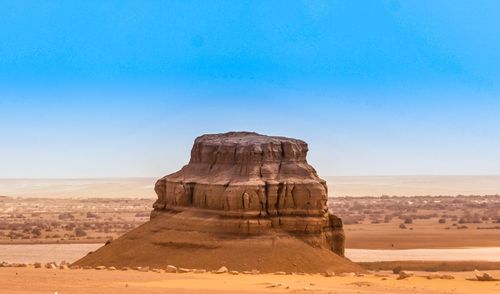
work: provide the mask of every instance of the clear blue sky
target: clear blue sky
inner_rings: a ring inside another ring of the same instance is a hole
[[[500,1],[486,1],[188,1],[1,1],[0,18],[0,177],[68,177],[159,176],[176,170],[187,161],[193,138],[200,134],[242,129],[301,138],[310,143],[309,160],[321,175],[482,174],[500,174]]]

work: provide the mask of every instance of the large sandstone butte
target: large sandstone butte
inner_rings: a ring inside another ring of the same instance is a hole
[[[306,162],[308,147],[304,141],[282,137],[272,137],[249,132],[231,132],[223,134],[204,135],[197,138],[192,149],[190,162],[179,171],[161,178],[154,187],[159,199],[154,203],[150,221],[76,262],[77,265],[142,266],[163,267],[169,264],[190,268],[216,269],[223,265],[233,270],[248,270],[257,269],[263,272],[282,271],[296,272],[349,271],[361,271],[359,267],[344,257],[344,234],[341,220],[327,211],[327,186],[325,181],[319,178],[314,168]]]

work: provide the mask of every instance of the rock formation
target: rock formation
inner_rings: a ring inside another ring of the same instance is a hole
[[[158,198],[154,204],[150,221],[76,262],[75,265],[140,266],[161,267],[170,264],[180,267],[215,270],[223,266],[237,271],[259,270],[263,272],[285,271],[289,272],[362,271],[360,267],[344,258],[344,234],[341,220],[327,211],[327,184],[306,161],[308,146],[304,141],[282,137],[273,137],[247,132],[231,132],[223,134],[204,135],[197,138],[192,149],[190,162],[179,171],[164,177],[157,181],[155,188]]]
[[[327,247],[339,255],[344,256],[344,236],[341,219],[328,213],[327,204],[327,186],[325,181],[319,178],[314,168],[307,163],[306,158],[308,147],[304,141],[282,137],[273,137],[247,132],[231,132],[223,134],[204,135],[197,138],[192,149],[190,162],[179,171],[164,177],[157,182],[155,188],[158,198],[153,207],[152,217],[164,212],[179,212],[187,208],[206,209],[224,220],[224,232],[245,235],[255,235],[262,234],[271,229],[279,229],[299,236],[314,245]]]

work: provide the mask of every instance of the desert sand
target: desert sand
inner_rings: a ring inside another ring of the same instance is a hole
[[[357,196],[355,197],[388,195],[393,196],[415,196],[466,195],[493,195],[500,194],[500,176],[485,176],[423,175],[416,176],[322,176],[328,183],[329,197]],[[144,177],[142,178],[100,178],[94,179],[90,178],[76,179],[0,179],[0,195],[16,197],[59,198],[157,198],[153,189],[157,178],[151,177]]]
[[[496,175],[484,176],[454,175],[416,175],[414,176],[328,176],[323,178],[329,183],[330,197],[356,196],[380,196],[384,195],[395,196],[430,196],[453,195],[500,195],[500,176]]]
[[[478,247],[495,247],[500,246],[500,228],[496,229],[488,229],[482,230],[469,227],[466,229],[447,229],[443,226],[436,225],[434,221],[418,221],[412,226],[413,230],[397,228],[397,223],[392,223],[373,225],[369,226],[361,224],[357,224],[345,226],[347,236],[346,243],[346,248],[375,249],[407,249],[430,248],[455,248]]]
[[[154,185],[156,179],[152,178],[87,178],[83,179],[0,179],[0,195],[5,196],[31,198],[151,198],[155,198]]]
[[[344,220],[344,229],[347,233],[346,248],[373,249],[461,248],[463,247],[500,246],[500,225],[498,211],[500,197],[491,196],[474,197],[463,196],[459,197],[401,197],[397,198],[363,197],[329,198],[330,209]],[[149,220],[154,199],[117,199],[101,198],[97,199],[63,198],[0,198],[0,244],[28,244],[103,243],[111,239],[115,239]],[[411,216],[411,224],[404,223]],[[405,229],[400,228],[401,223],[405,225]]]
[[[186,294],[195,293],[347,293],[419,293],[423,294],[448,293],[500,293],[500,282],[482,282],[465,280],[473,277],[473,273],[449,273],[455,279],[427,279],[428,273],[415,272],[415,276],[402,280],[397,280],[397,275],[386,273],[370,274],[362,276],[326,277],[319,275],[279,275],[269,274],[247,275],[216,274],[210,273],[199,274],[191,273],[165,273],[130,271],[37,269],[29,267],[25,268],[0,268],[0,277],[2,293],[78,293],[86,294],[101,293],[182,293]],[[491,271],[495,275],[500,275],[500,271]]]

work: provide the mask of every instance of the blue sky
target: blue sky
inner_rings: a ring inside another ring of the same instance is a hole
[[[0,26],[0,177],[72,177],[157,176],[174,171],[187,161],[193,138],[200,134],[237,130],[248,130],[302,138],[310,143],[309,160],[323,175],[500,174],[500,27],[497,20],[500,10],[499,1],[388,1],[12,1],[1,1]]]

